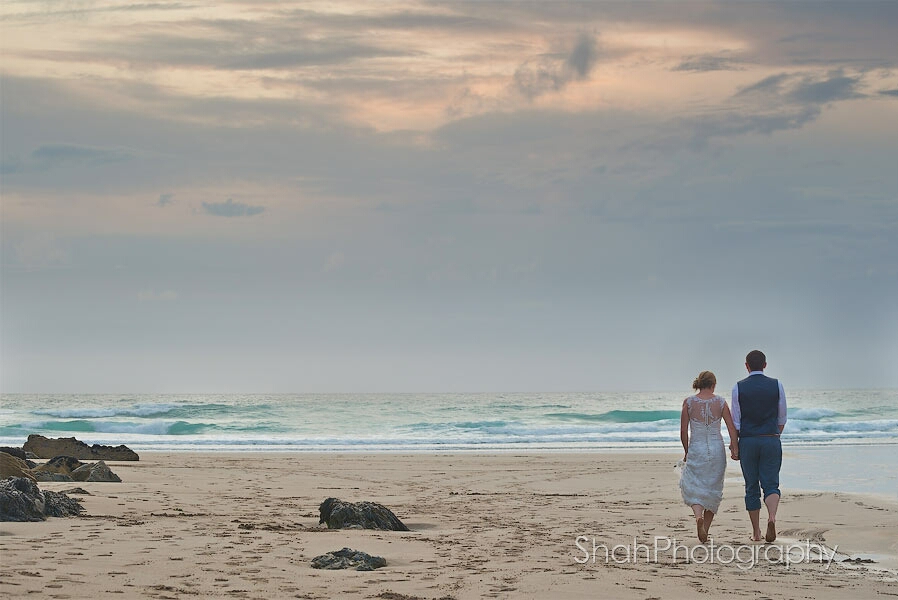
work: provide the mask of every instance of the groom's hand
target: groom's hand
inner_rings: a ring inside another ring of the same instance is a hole
[[[734,446],[730,445],[731,458],[734,460],[739,460],[739,453],[738,446]]]

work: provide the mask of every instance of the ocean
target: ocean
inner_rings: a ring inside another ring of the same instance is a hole
[[[594,393],[358,394],[232,395],[179,395],[7,394],[0,396],[0,446],[21,446],[31,432],[51,437],[75,437],[89,444],[125,444],[137,451],[193,452],[198,451],[321,451],[396,452],[630,449],[674,450],[679,448],[679,414],[684,392]],[[898,445],[898,389],[879,390],[788,390],[789,420],[782,437],[785,446]]]

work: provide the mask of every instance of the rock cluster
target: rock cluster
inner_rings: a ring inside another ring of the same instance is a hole
[[[46,463],[30,467],[29,463],[4,452],[0,452],[0,478],[15,477],[22,477],[35,481],[51,482],[58,481],[71,482],[75,481],[84,482],[121,482],[121,478],[111,471],[104,461],[85,464],[70,456],[58,456],[51,459]]]
[[[15,477],[23,477],[34,481],[35,478],[31,470],[25,461],[5,452],[0,452],[0,478]]]
[[[62,517],[74,515],[78,515],[83,509],[80,503],[63,493],[51,492],[42,492],[34,481],[25,477],[10,477],[0,481],[0,521],[42,521],[49,517]]]
[[[0,447],[0,453],[4,453],[9,454],[13,456],[22,460],[26,460],[27,458],[25,452],[22,448],[6,447]]]
[[[319,523],[326,523],[329,529],[339,529],[344,528],[398,531],[409,531],[408,527],[391,511],[382,505],[371,502],[363,502],[357,503],[345,502],[333,497],[325,499],[319,507],[320,519]]]
[[[137,454],[124,445],[114,446],[108,446],[96,444],[89,446],[73,437],[69,438],[48,438],[35,434],[31,434],[23,447],[23,451],[45,459],[60,456],[68,456],[84,460],[139,461]]]
[[[370,555],[364,552],[344,547],[343,549],[318,556],[312,559],[311,564],[312,568],[333,570],[340,569],[354,569],[360,571],[370,571],[387,565],[385,558]]]
[[[83,463],[70,456],[55,456],[46,463],[35,467],[31,471],[37,481],[64,481],[95,482],[121,482],[120,478],[109,469],[105,462],[101,460],[96,463]]]

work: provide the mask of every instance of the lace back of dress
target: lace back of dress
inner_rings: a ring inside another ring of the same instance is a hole
[[[720,421],[722,414],[724,402],[722,397],[718,396],[714,396],[708,399],[702,399],[696,396],[691,396],[688,402],[688,409],[690,420],[698,424],[711,425]]]

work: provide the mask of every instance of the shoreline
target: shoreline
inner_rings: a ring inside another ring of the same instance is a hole
[[[785,494],[779,516],[780,544],[800,540],[838,546],[856,557],[876,554],[878,562],[870,565],[763,562],[745,570],[736,564],[703,564],[661,557],[656,563],[578,564],[577,536],[583,535],[610,546],[671,537],[700,552],[688,507],[682,504],[673,465],[679,456],[671,453],[506,453],[380,454],[208,452],[204,453],[145,453],[138,462],[110,462],[123,483],[78,483],[93,495],[81,497],[86,516],[35,523],[0,523],[0,593],[14,597],[36,593],[86,598],[117,594],[162,598],[229,595],[248,598],[295,597],[313,598],[350,597],[474,598],[491,597],[590,597],[613,590],[615,597],[644,600],[648,597],[687,598],[702,590],[713,597],[750,593],[789,598],[840,598],[849,593],[863,598],[893,590],[898,574],[887,561],[898,552],[884,534],[898,530],[898,505],[844,492],[794,492]],[[354,502],[369,500],[386,505],[410,527],[410,532],[330,530],[318,526],[318,504],[331,496]],[[741,484],[731,480],[728,473],[723,504],[711,530],[712,541],[721,545],[743,545],[748,536],[748,519],[741,505]],[[369,572],[315,570],[309,566],[312,557],[346,546],[387,558],[387,567]],[[44,482],[40,488],[58,491],[73,487],[71,483]]]

